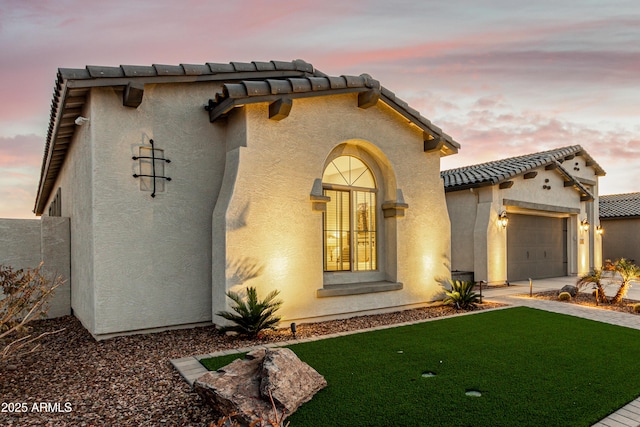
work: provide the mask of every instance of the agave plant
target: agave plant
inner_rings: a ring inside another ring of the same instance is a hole
[[[226,295],[235,303],[232,308],[233,312],[225,311],[216,312],[216,314],[234,323],[233,325],[225,326],[221,328],[222,332],[232,331],[244,335],[251,337],[257,337],[260,332],[266,329],[276,329],[276,325],[280,322],[281,317],[274,314],[281,306],[283,302],[275,298],[279,295],[279,291],[275,290],[271,292],[261,301],[258,298],[256,287],[247,287],[245,297],[239,293],[228,291]]]
[[[445,304],[451,305],[457,309],[470,309],[475,308],[480,301],[480,296],[474,292],[473,293],[474,282],[470,281],[459,281],[457,280],[453,282],[449,281],[451,285],[451,291],[446,290],[445,292],[447,296],[444,300]]]

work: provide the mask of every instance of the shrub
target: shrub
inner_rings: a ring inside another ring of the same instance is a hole
[[[31,329],[27,324],[33,320],[45,317],[48,311],[48,303],[56,288],[64,284],[64,280],[59,276],[50,281],[41,273],[42,263],[37,267],[33,269],[23,269],[15,270],[8,266],[0,265],[0,361],[5,361],[38,350],[39,346],[35,342],[44,336],[60,331],[45,333],[35,337],[30,336]]]
[[[568,292],[561,292],[558,296],[558,300],[561,301],[567,301],[571,300],[571,294]]]
[[[458,309],[473,309],[480,301],[480,296],[474,292],[473,293],[474,282],[470,281],[458,281],[452,282],[449,280],[451,287],[451,291],[445,290],[447,297],[443,300],[444,304],[450,305]]]
[[[634,314],[635,313],[640,313],[640,303],[637,303],[632,306]]]
[[[282,306],[282,300],[275,300],[280,291],[275,290],[268,294],[263,301],[259,301],[256,288],[249,286],[246,290],[246,300],[241,294],[230,291],[226,294],[235,304],[232,308],[233,312],[225,311],[221,311],[216,314],[234,323],[234,325],[221,327],[222,332],[232,331],[255,338],[260,332],[266,329],[276,329],[276,325],[280,322],[281,316],[275,316],[275,312]]]

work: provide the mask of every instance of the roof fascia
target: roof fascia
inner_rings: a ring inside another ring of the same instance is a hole
[[[442,150],[444,155],[454,154],[458,152],[460,144],[447,137],[442,131],[442,130],[434,126],[429,126],[426,124],[411,112],[390,98],[385,95],[384,91],[381,92],[380,99],[382,101],[401,115],[435,139],[441,137],[444,143]]]
[[[126,86],[131,82],[135,82],[138,84],[151,84],[184,83],[222,81],[229,82],[239,80],[261,80],[271,78],[299,77],[308,75],[308,73],[303,71],[288,71],[277,70],[273,71],[257,71],[235,72],[201,75],[167,76],[133,76],[111,77],[105,77],[86,79],[70,79],[66,80],[66,85],[70,88],[114,87]]]
[[[371,91],[371,88],[362,87],[358,88],[349,88],[333,89],[321,91],[280,94],[274,94],[259,96],[247,96],[236,98],[228,98],[215,106],[212,99],[206,108],[210,116],[210,122],[215,122],[217,119],[225,117],[232,109],[245,105],[268,102],[267,103],[275,102],[280,99],[293,99],[308,98],[320,96],[324,96],[339,95],[351,93],[358,93]]]
[[[38,216],[44,212],[44,205],[51,191],[48,191],[49,194],[43,194],[46,187],[47,187],[46,182],[54,179],[49,176],[49,171],[52,159],[59,127],[63,118],[64,102],[63,102],[66,98],[68,90],[68,86],[64,83],[61,88],[60,102],[56,114],[54,127],[50,138],[47,142],[46,153],[46,157],[43,161],[39,183],[33,212]]]

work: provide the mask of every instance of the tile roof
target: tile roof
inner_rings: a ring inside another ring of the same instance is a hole
[[[608,218],[636,217],[640,217],[640,192],[636,192],[634,193],[608,195],[601,195],[599,198],[599,217],[603,219]]]
[[[432,146],[448,153],[456,153],[460,145],[406,103],[396,97],[394,93],[381,86],[379,82],[366,75],[331,77],[317,70],[310,64],[302,60],[289,61],[245,62],[167,65],[156,64],[148,66],[123,65],[116,67],[88,66],[82,69],[59,68],[57,75],[51,107],[50,119],[34,210],[37,216],[42,214],[63,163],[76,128],[75,120],[81,115],[87,95],[92,87],[114,87],[124,91],[125,97],[131,86],[143,87],[147,83],[165,83],[223,81],[225,88],[217,99],[228,98],[240,103],[275,94],[285,94],[289,97],[327,95],[341,92],[380,91],[379,98],[422,129],[434,139]],[[123,99],[123,105],[132,106],[128,102]]]
[[[253,102],[273,101],[284,94],[289,98],[296,98],[348,93],[354,93],[375,92],[376,100],[380,99],[410,121],[418,126],[432,138],[442,141],[444,151],[448,154],[456,153],[460,147],[458,143],[405,102],[397,97],[393,92],[382,86],[379,82],[366,73],[356,76],[343,75],[339,76],[329,76],[317,70],[311,75],[279,79],[250,80],[223,84],[222,91],[216,94],[209,102],[208,108],[212,122],[223,116],[237,106]]]
[[[187,64],[175,65],[161,65],[157,64],[149,66],[122,65],[117,67],[87,66],[83,69],[58,68],[51,108],[50,119],[34,210],[37,216],[42,214],[65,157],[76,127],[75,121],[81,114],[89,90],[93,87],[106,87],[125,88],[131,84],[183,82],[229,81],[253,78],[277,78],[303,76],[313,74],[314,66],[302,60],[242,63],[244,62],[232,62],[227,64],[211,63],[200,65]]]
[[[569,181],[574,181],[574,185],[582,192],[588,192],[568,171],[561,166],[562,162],[577,156],[585,156],[588,165],[594,167],[597,176],[601,176],[605,174],[604,170],[596,163],[580,145],[574,145],[541,152],[494,161],[442,171],[441,173],[446,191],[455,191],[464,189],[498,184],[537,168],[553,164],[562,175]]]

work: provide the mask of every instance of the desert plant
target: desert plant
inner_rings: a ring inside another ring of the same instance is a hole
[[[620,304],[631,286],[631,280],[640,278],[640,267],[624,258],[622,258],[614,262],[614,271],[621,276],[620,286],[612,300],[612,304]]]
[[[0,265],[0,361],[4,362],[12,358],[37,351],[40,345],[35,343],[41,338],[58,331],[44,333],[34,337],[30,334],[31,329],[27,324],[35,319],[45,317],[48,311],[48,303],[56,288],[65,283],[60,275],[51,280],[46,278],[41,272],[42,262],[38,267],[31,269],[21,269],[15,270],[9,266]]]
[[[261,301],[259,301],[256,288],[249,286],[246,290],[246,296],[230,291],[226,294],[235,304],[232,308],[233,312],[225,311],[221,311],[216,314],[234,323],[233,325],[225,326],[221,327],[222,332],[232,331],[255,338],[262,331],[266,329],[275,329],[282,318],[274,314],[282,305],[282,300],[275,300],[280,291],[275,290],[271,292]]]
[[[571,294],[568,292],[561,292],[558,296],[558,300],[561,301],[567,301],[571,300]]]
[[[453,281],[448,280],[452,290],[445,290],[446,296],[444,300],[444,304],[450,305],[458,309],[470,309],[475,308],[480,301],[480,296],[474,292],[473,293],[474,282],[470,281]]]
[[[609,302],[606,296],[604,288],[602,284],[602,274],[604,270],[595,268],[597,269],[579,278],[576,285],[578,292],[589,284],[593,284],[595,287],[595,296],[598,302],[608,303]]]

